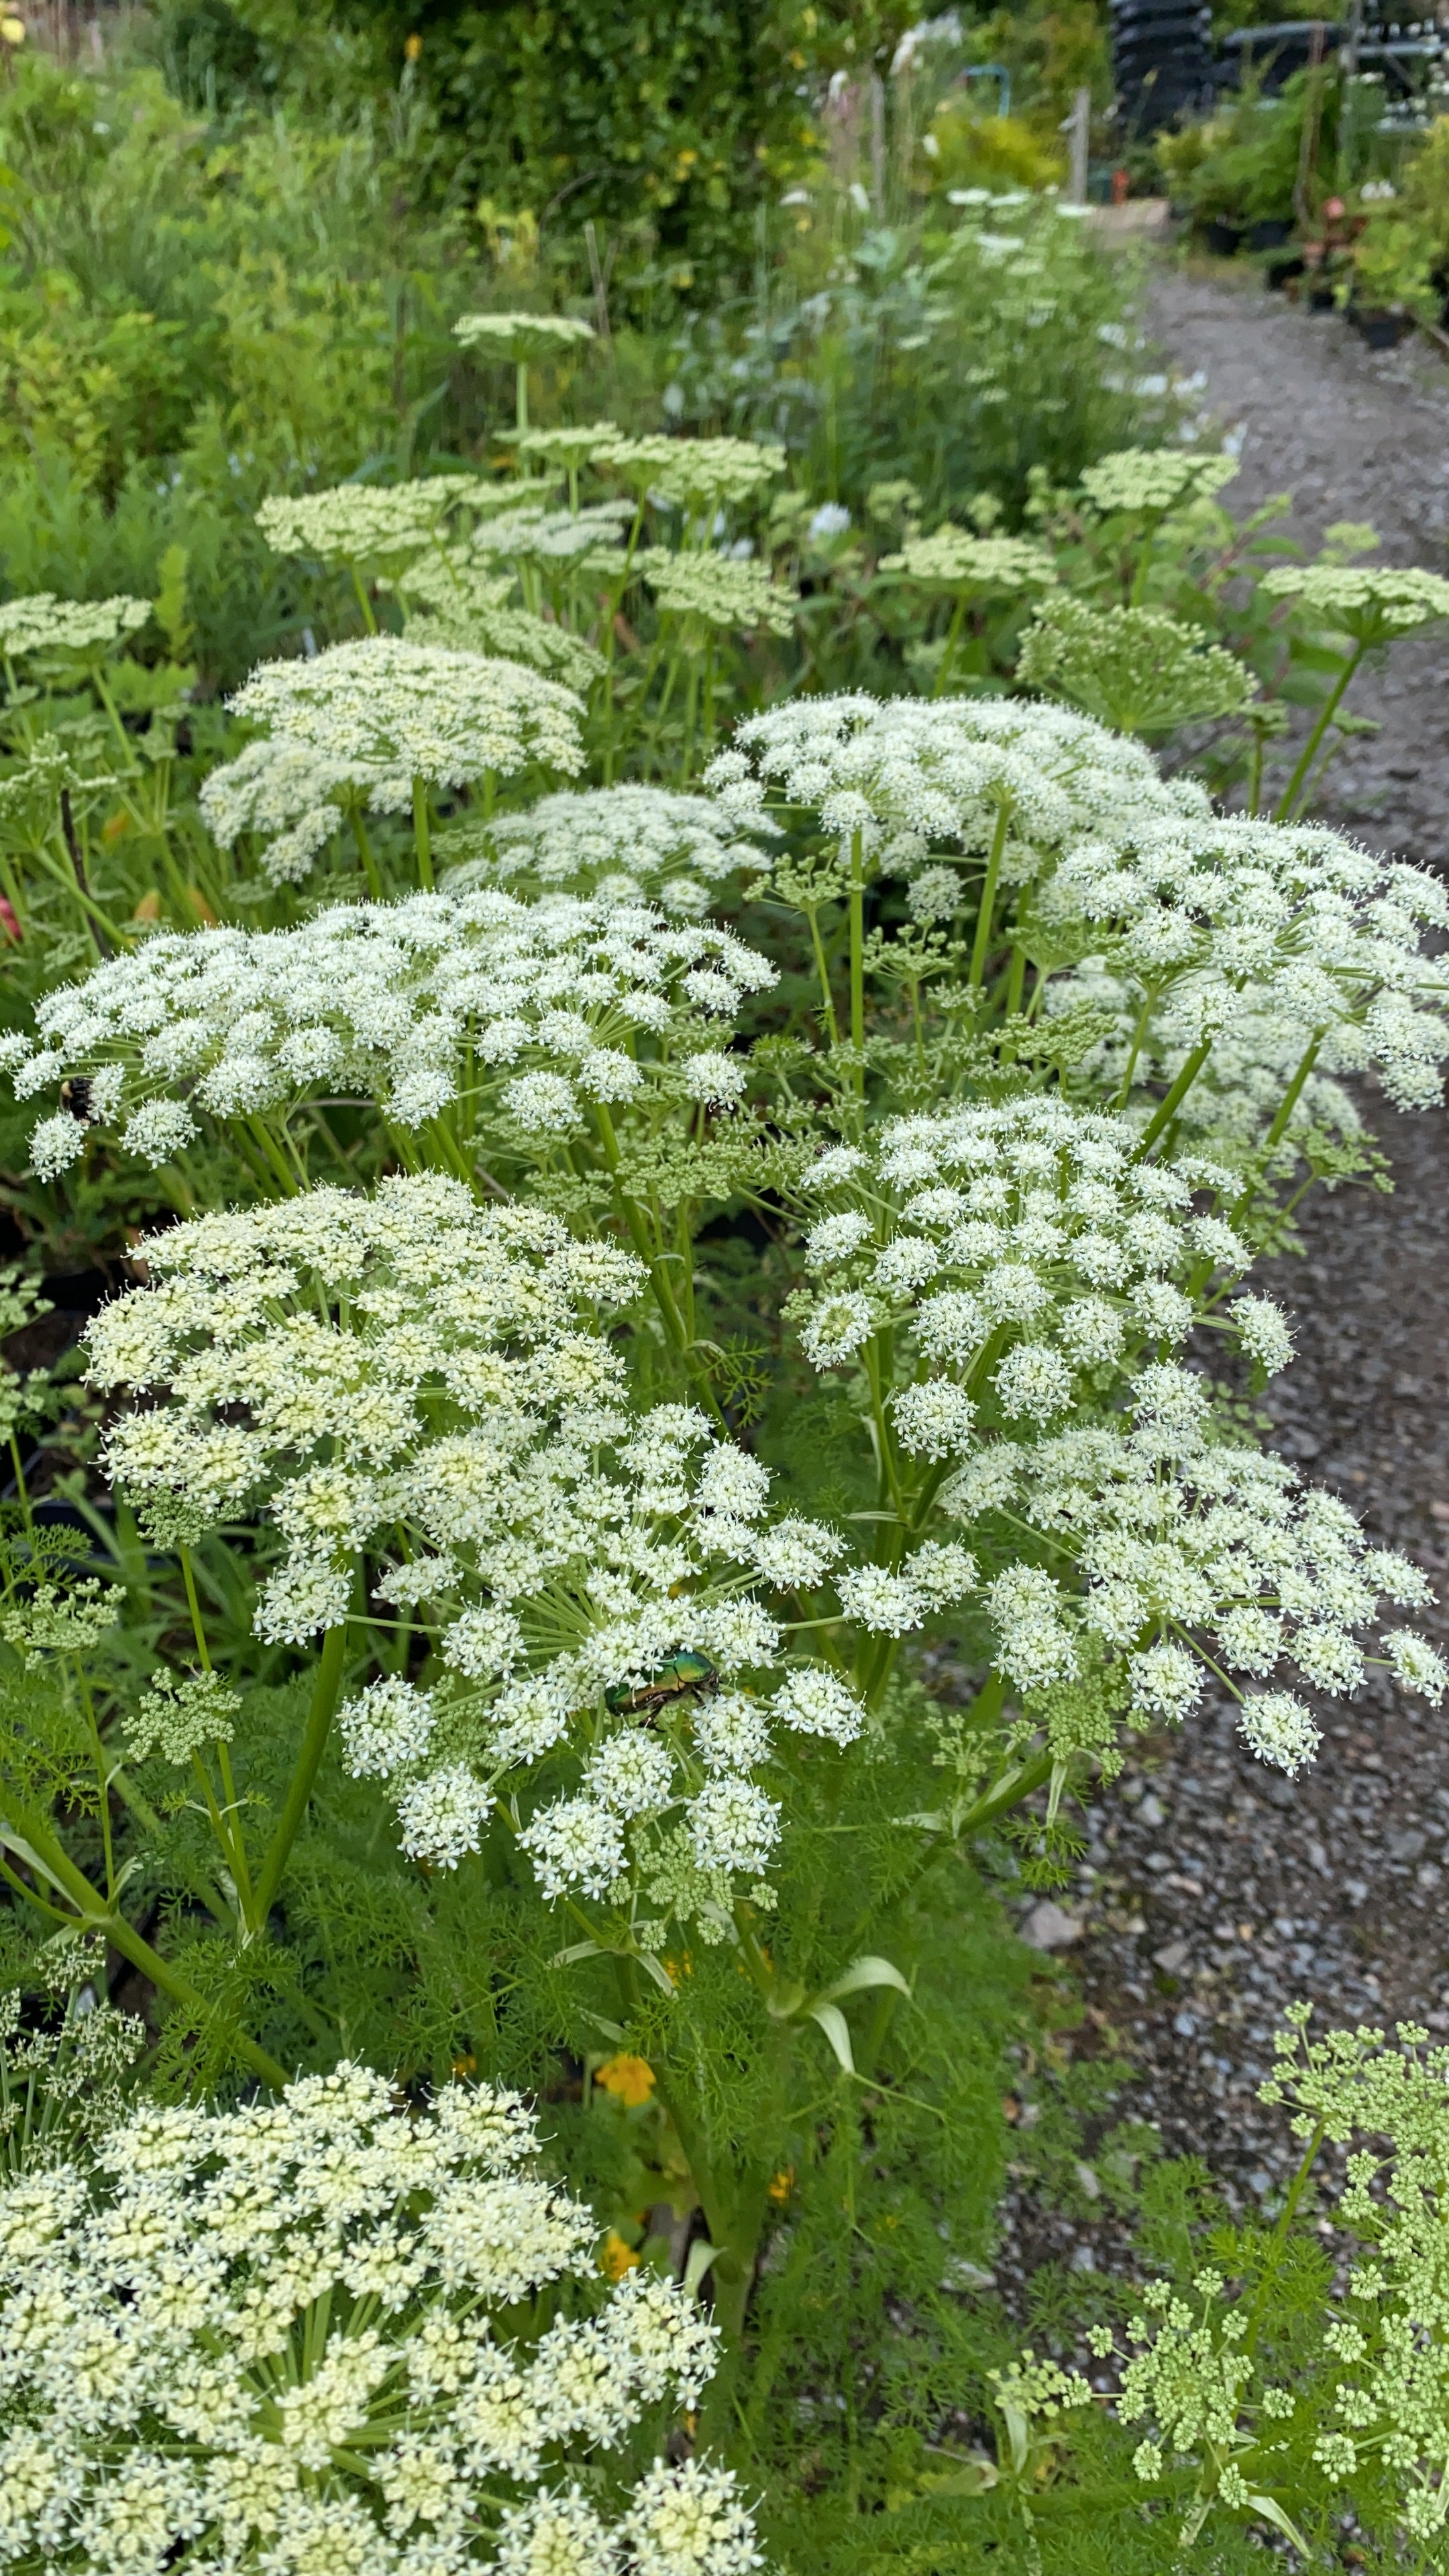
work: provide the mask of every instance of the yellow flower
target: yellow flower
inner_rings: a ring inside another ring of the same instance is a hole
[[[639,2266],[640,2256],[616,2231],[611,2230],[606,2238],[600,2254],[600,2266],[610,2280],[619,2281],[628,2271]]]
[[[595,2081],[630,2108],[646,2102],[654,2088],[656,2080],[653,2070],[641,2056],[621,2052],[596,2070]]]
[[[419,33],[413,32],[406,38],[404,48],[405,59],[410,63],[415,63],[420,57],[423,47],[423,40]]]
[[[781,2169],[774,2174],[767,2188],[769,2200],[783,2206],[790,2197],[795,2179],[795,2167],[791,2165]]]
[[[26,30],[24,23],[15,16],[7,14],[0,17],[0,40],[12,47],[18,47],[25,41]]]

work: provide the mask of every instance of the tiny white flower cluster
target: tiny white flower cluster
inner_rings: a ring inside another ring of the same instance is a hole
[[[999,867],[1001,882],[1017,885],[1038,876],[1058,853],[1082,835],[1101,833],[1115,841],[1156,820],[1207,818],[1208,798],[1192,779],[1164,780],[1146,748],[1064,708],[1018,699],[878,699],[851,695],[798,696],[740,723],[733,747],[712,760],[704,780],[738,829],[757,829],[769,799],[816,813],[825,829],[847,841],[859,833],[864,851],[886,872],[914,876],[942,841],[970,854],[987,851],[1006,817]]]
[[[1245,1271],[1250,1249],[1222,1219],[1194,1214],[1193,1191],[1228,1186],[1227,1171],[1194,1158],[1165,1164],[1139,1160],[1133,1126],[1113,1113],[1080,1109],[1053,1092],[891,1120],[870,1146],[831,1148],[804,1175],[812,1203],[831,1208],[807,1232],[804,1259],[821,1284],[794,1305],[806,1354],[819,1370],[844,1364],[886,1323],[910,1338],[902,1357],[915,1371],[889,1398],[897,1436],[907,1452],[939,1460],[967,1449],[983,1402],[1013,1423],[1040,1428],[1062,1416],[1081,1392],[1084,1374],[1182,1343],[1198,1311],[1186,1285],[1198,1273]],[[1254,1300],[1228,1310],[1240,1338],[1266,1366],[1275,1345]]]
[[[373,811],[408,811],[416,779],[438,788],[463,786],[489,773],[506,780],[534,761],[574,776],[584,763],[577,722],[583,708],[573,693],[520,664],[379,634],[331,647],[316,656],[262,664],[229,703],[232,712],[330,763],[343,764]]]
[[[1076,971],[1055,979],[1046,1001],[1050,1010],[1109,998],[1103,975],[1114,978],[1117,1013],[1140,1045],[1188,1049],[1207,1036],[1297,1031],[1297,1054],[1317,1035],[1324,1072],[1358,1072],[1372,1063],[1398,1106],[1422,1108],[1442,1096],[1437,1064],[1449,1050],[1449,975],[1441,958],[1422,953],[1422,932],[1449,929],[1449,893],[1429,869],[1382,860],[1323,827],[1278,825],[1235,817],[1159,818],[1073,843],[1036,899],[1036,916],[1050,936],[1066,925],[1102,926],[1103,946]]]
[[[1371,1546],[1347,1505],[1322,1490],[1303,1489],[1293,1468],[1273,1454],[1223,1442],[1202,1379],[1164,1361],[1137,1375],[1129,1427],[1084,1425],[1035,1444],[993,1443],[955,1474],[942,1506],[975,1525],[995,1511],[1009,1510],[1014,1551],[1023,1521],[1076,1568],[1070,1577],[1013,1561],[986,1586],[985,1598],[1000,1639],[1000,1666],[1020,1690],[1036,1695],[1083,1672],[1089,1647],[1124,1661],[1136,1723],[1179,1722],[1198,1704],[1205,1684],[1202,1635],[1217,1665],[1267,1681],[1284,1662],[1315,1690],[1349,1694],[1365,1679],[1365,1653],[1355,1634],[1375,1619],[1380,1599],[1421,1607],[1435,1597],[1423,1574],[1405,1557]],[[1241,1733],[1259,1758],[1292,1773],[1313,1757],[1319,1734],[1306,1703],[1287,1690],[1242,1693]],[[1449,1668],[1414,1632],[1394,1631],[1384,1638],[1387,1659],[1403,1686],[1437,1703],[1449,1687]]]
[[[156,1284],[127,1292],[102,1309],[89,1330],[91,1382],[159,1399],[120,1418],[107,1443],[110,1471],[136,1495],[177,1495],[212,1522],[264,1497],[288,1550],[281,1568],[261,1586],[258,1633],[299,1642],[347,1617],[355,1553],[405,1515],[411,1483],[445,1422],[468,1449],[468,1428],[500,1415],[531,1424],[560,1405],[596,1402],[616,1389],[622,1363],[606,1338],[587,1328],[594,1308],[631,1299],[641,1275],[633,1257],[602,1241],[576,1242],[557,1219],[534,1207],[481,1210],[461,1182],[425,1175],[388,1180],[368,1199],[327,1187],[269,1209],[207,1216],[148,1239],[145,1252]]]
[[[42,998],[36,1049],[15,1033],[0,1041],[0,1067],[12,1070],[18,1097],[29,1097],[70,1075],[89,1079],[92,1122],[124,1119],[124,1147],[159,1165],[197,1136],[199,1114],[221,1119],[281,1110],[310,1095],[376,1100],[394,1125],[411,1130],[436,1117],[466,1085],[519,1135],[547,1139],[579,1127],[588,1102],[625,1101],[734,1020],[747,994],[769,988],[777,971],[726,929],[669,919],[644,903],[552,893],[531,904],[490,886],[460,893],[418,893],[395,905],[334,905],[291,930],[254,933],[228,927],[192,934],[162,934]],[[39,1123],[31,1141],[36,1170],[50,1174],[83,1152],[88,1127],[65,1110]]]
[[[565,791],[543,798],[526,811],[463,827],[452,842],[439,841],[439,859],[466,845],[468,857],[443,878],[451,893],[476,883],[502,883],[527,896],[557,888],[617,900],[654,899],[668,914],[694,917],[704,912],[715,889],[734,871],[768,874],[770,860],[750,839],[742,838],[710,800],[651,786],[624,784],[599,790]]]
[[[635,1418],[604,1405],[564,1410],[555,1433],[535,1414],[499,1412],[466,1433],[438,1437],[392,1498],[413,1552],[380,1578],[380,1591],[401,1604],[432,1603],[445,1680],[429,1694],[390,1677],[346,1705],[340,1723],[351,1769],[387,1780],[397,1801],[404,1850],[436,1867],[451,1867],[478,1844],[503,1777],[546,1762],[567,1764],[570,1785],[534,1812],[520,1834],[546,1895],[621,1896],[634,1871],[668,1866],[672,1912],[698,1919],[708,1939],[727,1921],[731,1877],[761,1875],[778,1837],[779,1805],[750,1774],[773,1757],[775,1727],[845,1745],[859,1733],[863,1713],[853,1693],[826,1667],[796,1667],[763,1699],[739,1686],[744,1676],[779,1668],[783,1630],[752,1588],[813,1594],[845,1551],[834,1530],[794,1515],[767,1524],[768,1473],[738,1450],[711,1443],[703,1416],[669,1405]]]
[[[606,2520],[597,2470],[586,2498],[577,2470],[612,2451],[650,2410],[695,2407],[713,2369],[718,2336],[676,2284],[638,2269],[601,2299],[564,2288],[591,2273],[592,2214],[537,2174],[534,2124],[518,2096],[450,2083],[423,2114],[409,2114],[380,2075],[348,2063],[238,2112],[148,2106],[103,2138],[90,2171],[71,2161],[11,2182],[0,2195],[0,2300],[7,2360],[0,2402],[0,2550],[7,2565],[44,2566],[58,2576],[136,2576],[184,2561],[201,2576],[252,2566],[287,2576],[470,2576],[600,2576],[747,2576],[763,2562],[732,2475],[701,2461],[647,2471]],[[539,2329],[499,2320],[548,2289],[555,2320]]]

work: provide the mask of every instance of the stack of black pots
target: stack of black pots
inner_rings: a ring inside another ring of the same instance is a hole
[[[1183,113],[1200,114],[1211,105],[1212,87],[1211,10],[1196,0],[1112,0],[1112,54],[1119,126],[1126,141],[1144,140],[1176,123]]]

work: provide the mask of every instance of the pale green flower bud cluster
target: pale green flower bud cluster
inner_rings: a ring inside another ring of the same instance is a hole
[[[1206,641],[1198,630],[1161,611],[1123,605],[1100,609],[1064,591],[1045,601],[1023,638],[1017,666],[1017,681],[1029,688],[1044,688],[1101,721],[1124,731],[1152,734],[1241,712],[1257,694],[1251,670],[1227,649]]]
[[[62,600],[49,592],[18,597],[0,604],[0,656],[17,660],[33,654],[66,653],[92,658],[103,656],[145,625],[151,614],[150,602],[121,594],[96,602]]]
[[[799,595],[773,580],[766,564],[733,558],[716,552],[680,552],[651,547],[638,560],[638,567],[663,612],[723,632],[753,632],[760,629],[783,636],[792,630]]]
[[[1224,453],[1200,454],[1165,449],[1151,450],[1132,449],[1110,453],[1082,472],[1082,486],[1095,506],[1104,513],[1163,513],[1215,495],[1237,474],[1236,460]]]
[[[15,1597],[0,1613],[0,1635],[22,1655],[27,1671],[40,1670],[51,1656],[83,1656],[117,1624],[125,1593],[88,1576],[63,1586],[42,1577],[26,1597]]]
[[[476,891],[419,893],[394,906],[332,906],[293,930],[253,933],[226,927],[195,934],[162,934],[41,1001],[38,1051],[17,1035],[0,1042],[0,1056],[22,1098],[77,1074],[90,1079],[92,1120],[119,1121],[125,1148],[158,1165],[195,1139],[199,1116],[248,1118],[314,1096],[374,1099],[398,1128],[419,1128],[456,1098],[465,1080],[515,1136],[548,1138],[580,1128],[591,1105],[627,1099],[736,1018],[747,996],[772,985],[777,971],[731,933],[706,923],[673,921],[642,903],[552,893],[529,905],[486,885]],[[88,1128],[65,1111],[35,1129],[36,1169],[59,1169],[83,1152]]]
[[[288,1550],[281,1569],[261,1587],[258,1632],[297,1642],[347,1616],[354,1553],[399,1518],[409,1469],[435,1439],[440,1416],[461,1431],[501,1406],[513,1413],[595,1401],[616,1388],[621,1362],[605,1338],[587,1329],[596,1305],[631,1299],[639,1281],[633,1257],[603,1242],[575,1242],[556,1219],[533,1207],[480,1211],[462,1183],[426,1175],[389,1180],[368,1200],[325,1188],[270,1209],[203,1217],[147,1241],[147,1260],[157,1283],[111,1301],[88,1335],[92,1382],[166,1398],[117,1422],[107,1443],[112,1474],[139,1497],[155,1490],[190,1501],[212,1521],[265,1501]]]
[[[591,450],[591,462],[637,489],[695,515],[745,503],[785,470],[785,449],[776,442],[752,442],[730,437],[616,436],[601,438]]]
[[[918,588],[1007,595],[1054,587],[1058,577],[1054,560],[1046,549],[1026,539],[976,535],[946,522],[929,536],[910,538],[902,551],[881,557],[882,572],[898,572]]]
[[[486,359],[518,363],[564,356],[590,342],[594,336],[592,326],[581,318],[541,313],[489,312],[464,315],[453,326],[454,336],[465,350]]]
[[[125,1726],[131,1756],[139,1760],[156,1751],[172,1763],[185,1764],[206,1745],[229,1740],[242,1704],[239,1696],[210,1671],[178,1676],[163,1670],[156,1674]]]
[[[1328,619],[1356,640],[1369,643],[1387,639],[1449,614],[1449,580],[1417,567],[1357,567],[1331,561],[1305,566],[1281,566],[1265,574],[1260,585],[1267,596],[1291,598]]]
[[[160,2106],[138,2112],[102,2140],[89,2169],[72,2160],[22,2178],[0,2193],[0,2285],[8,2363],[0,2409],[0,2522],[6,2561],[76,2576],[173,2565],[380,2576],[424,2566],[442,2576],[488,2567],[508,2576],[744,2576],[763,2562],[732,2475],[696,2461],[678,2470],[656,2462],[607,2519],[598,2472],[578,2481],[653,2409],[696,2407],[714,2365],[717,2333],[674,2282],[637,2270],[600,2299],[567,2290],[591,2272],[592,2213],[538,2176],[535,2127],[518,2096],[449,2083],[420,2114],[402,2109],[384,2078],[346,2063],[239,2112]]]
[[[351,483],[304,495],[270,497],[261,504],[255,518],[270,546],[280,555],[311,555],[332,563],[377,565],[402,560],[435,543],[453,513],[463,506],[486,507],[489,488],[477,475],[455,472],[383,486]]]

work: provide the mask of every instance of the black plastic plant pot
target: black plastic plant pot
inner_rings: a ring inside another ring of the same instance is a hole
[[[1212,218],[1203,226],[1203,239],[1206,248],[1216,255],[1226,257],[1236,255],[1242,246],[1243,233],[1241,228],[1220,218]]]
[[[1246,245],[1251,252],[1259,252],[1281,248],[1290,240],[1293,230],[1292,218],[1267,218],[1255,222],[1247,228]]]
[[[1306,264],[1301,255],[1294,254],[1288,257],[1269,261],[1265,269],[1265,281],[1270,290],[1283,291],[1290,281],[1306,273]]]
[[[1388,349],[1394,347],[1414,329],[1413,317],[1390,308],[1367,306],[1349,306],[1347,314],[1349,322],[1371,349]]]

